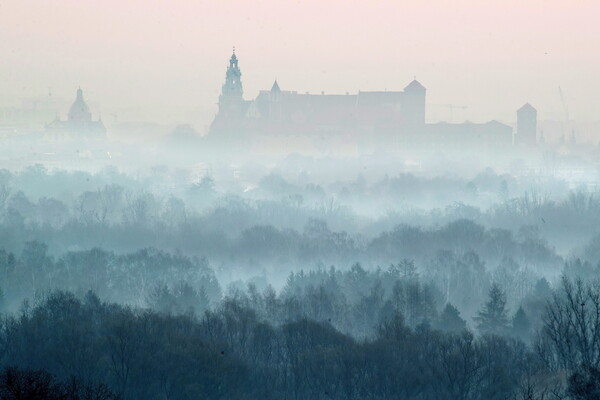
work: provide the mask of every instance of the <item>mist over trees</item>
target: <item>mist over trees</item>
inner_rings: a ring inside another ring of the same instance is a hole
[[[600,199],[557,179],[534,183],[534,177],[516,177],[486,169],[469,177],[402,173],[392,176],[327,180],[317,176],[265,170],[242,185],[181,169],[157,167],[134,174],[111,168],[91,172],[47,169],[38,165],[18,171],[0,170],[0,395],[15,399],[34,391],[45,398],[112,399],[164,398],[467,399],[594,399],[600,367],[596,305],[598,296]]]
[[[0,400],[600,400],[600,121],[598,117],[600,1],[487,2],[234,0],[218,1],[0,1]]]

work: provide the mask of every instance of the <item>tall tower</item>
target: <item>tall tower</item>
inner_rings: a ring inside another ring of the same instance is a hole
[[[219,113],[229,114],[236,111],[236,110],[243,101],[243,90],[241,80],[241,72],[238,65],[238,59],[235,53],[235,49],[234,47],[232,55],[229,61],[229,65],[226,72],[226,76],[224,84],[222,86],[222,92],[219,98]]]
[[[210,127],[210,132],[215,133],[217,132],[230,134],[233,133],[239,133],[245,122],[245,116],[250,102],[243,101],[243,90],[241,80],[241,72],[238,63],[238,59],[235,53],[235,46],[227,68],[225,79],[219,99],[217,114]]]
[[[528,103],[527,103],[517,110],[517,128],[516,143],[527,145],[536,145],[537,117],[537,110]]]
[[[425,124],[425,106],[426,90],[424,86],[415,79],[404,89],[404,92],[402,106],[402,113],[406,126],[413,131],[422,128]]]

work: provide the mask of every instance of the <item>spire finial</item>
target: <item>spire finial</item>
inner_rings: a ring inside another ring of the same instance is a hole
[[[233,46],[233,54],[235,54],[235,46]]]
[[[82,99],[83,101],[83,95],[81,87],[79,85],[76,95],[76,99],[81,101]]]

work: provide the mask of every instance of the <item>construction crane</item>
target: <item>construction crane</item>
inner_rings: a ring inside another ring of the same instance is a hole
[[[454,112],[455,109],[464,110],[465,110],[469,107],[468,106],[449,104],[433,104],[433,106],[448,108],[450,111],[450,121],[448,122],[453,122],[453,118]]]
[[[562,104],[564,115],[564,122],[567,123],[569,122],[569,113],[567,105],[564,97],[563,92],[560,86],[558,88],[561,102]]]

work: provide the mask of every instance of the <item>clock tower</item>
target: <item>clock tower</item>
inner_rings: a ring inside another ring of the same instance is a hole
[[[226,72],[225,82],[222,86],[222,92],[219,98],[219,113],[229,114],[237,108],[243,101],[243,90],[241,80],[241,72],[238,65],[238,59],[235,53],[235,46],[233,52],[229,61],[229,65]]]

